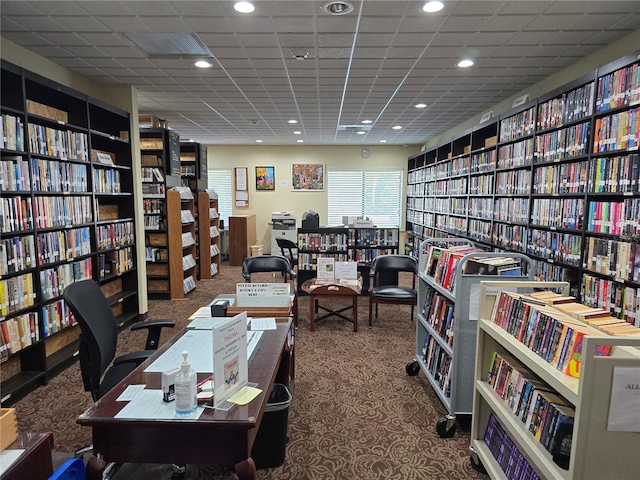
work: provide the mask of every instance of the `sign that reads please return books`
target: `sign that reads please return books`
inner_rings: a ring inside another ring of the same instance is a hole
[[[252,307],[256,306],[267,307],[286,307],[291,303],[290,283],[238,283],[236,287],[236,303],[238,307]]]

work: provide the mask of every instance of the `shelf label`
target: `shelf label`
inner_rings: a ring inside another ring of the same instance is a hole
[[[640,367],[628,367],[615,365],[613,371],[613,377],[607,426],[607,431],[640,432]]]

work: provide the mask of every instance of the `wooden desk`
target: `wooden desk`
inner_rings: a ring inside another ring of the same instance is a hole
[[[52,433],[47,432],[43,433],[19,432],[17,440],[7,448],[12,450],[21,449],[26,450],[7,470],[0,478],[3,480],[47,480],[53,473],[52,457],[53,437]]]
[[[259,346],[249,367],[249,382],[256,382],[262,393],[247,406],[235,406],[227,412],[208,408],[196,419],[142,420],[113,418],[127,403],[115,401],[128,385],[143,384],[150,389],[161,389],[161,373],[145,373],[144,369],[181,337],[187,330],[183,330],[166,343],[152,356],[79,417],[77,423],[92,427],[94,453],[102,455],[107,462],[125,463],[196,464],[235,466],[239,479],[255,479],[256,471],[250,454],[274,381],[279,380],[279,375],[288,375],[287,370],[279,367],[286,353],[285,348],[292,321],[287,318],[277,323],[277,329],[264,332]],[[198,374],[198,381],[206,378],[208,374]]]
[[[362,290],[362,283],[360,280],[356,286],[351,286],[336,284],[330,284],[316,285],[316,277],[305,281],[302,285],[302,290],[310,294],[310,309],[309,313],[310,319],[310,330],[314,332],[315,326],[315,321],[324,319],[331,316],[337,316],[354,324],[353,331],[357,333],[357,307],[358,297]],[[338,299],[342,299],[351,300],[351,305],[335,310],[320,305],[319,300],[323,299],[327,300]],[[319,309],[326,311],[327,313],[316,319],[315,316]],[[353,317],[349,318],[341,313],[352,309]]]

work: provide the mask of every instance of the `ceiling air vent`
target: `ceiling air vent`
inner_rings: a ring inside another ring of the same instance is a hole
[[[195,33],[166,33],[144,32],[130,32],[121,34],[149,57],[174,57],[178,56],[209,57],[213,56],[211,52]]]
[[[359,131],[363,131],[367,132],[371,129],[372,125],[338,125],[338,131],[341,132],[354,133]]]

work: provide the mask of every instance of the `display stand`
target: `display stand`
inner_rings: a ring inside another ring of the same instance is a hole
[[[171,300],[184,299],[186,295],[196,288],[195,277],[196,268],[195,253],[196,243],[195,236],[194,199],[190,189],[186,187],[174,187],[167,192],[168,238],[169,262],[169,276],[170,296]]]

